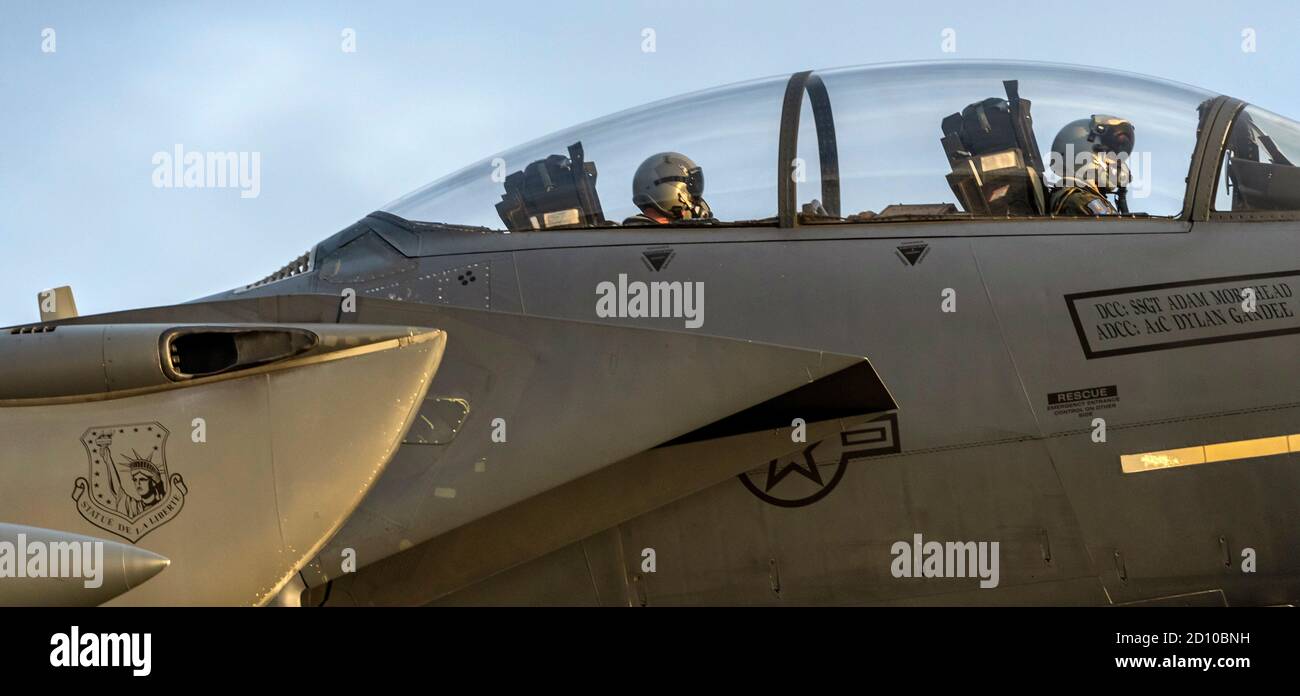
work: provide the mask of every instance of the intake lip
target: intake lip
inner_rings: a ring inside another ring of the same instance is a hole
[[[167,330],[160,338],[160,352],[163,372],[173,381],[181,381],[241,370],[297,356],[309,351],[319,343],[319,336],[310,330],[290,327],[248,327],[188,326]]]

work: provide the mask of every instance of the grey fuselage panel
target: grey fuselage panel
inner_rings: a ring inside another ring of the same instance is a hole
[[[661,574],[649,580],[661,602],[762,602],[770,599],[766,571],[742,580],[763,553],[781,554],[785,593],[811,603],[890,602],[956,596],[963,602],[1069,601],[1122,603],[1202,591],[1222,591],[1230,602],[1273,603],[1300,597],[1299,455],[1294,449],[1165,470],[1123,473],[1120,456],[1300,434],[1300,308],[1289,294],[1300,282],[1300,247],[1296,223],[1230,223],[1145,219],[1032,219],[816,225],[797,227],[646,228],[503,234],[429,228],[369,218],[317,248],[314,269],[292,278],[206,300],[241,299],[273,312],[280,294],[346,296],[719,337],[868,358],[896,404],[900,452],[849,464],[841,488],[813,505],[778,511],[780,524],[755,512],[766,506],[738,482],[724,483],[615,528],[625,552],[642,543],[691,559],[698,571]],[[941,539],[1004,541],[1003,588],[983,594],[970,582],[892,578],[889,547],[915,533]],[[598,311],[602,287],[657,283],[698,289],[703,299],[700,326],[671,311],[644,317]],[[716,519],[727,510],[726,536],[762,539],[765,551],[729,562],[716,537],[663,539],[695,516]],[[1258,287],[1260,312],[1242,313],[1232,292]],[[847,547],[865,549],[828,569],[814,561]],[[1244,574],[1239,566],[1247,549],[1260,559],[1258,572]],[[1108,437],[1096,438],[1098,418]]]

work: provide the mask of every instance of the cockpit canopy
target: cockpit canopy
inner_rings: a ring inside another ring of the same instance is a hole
[[[1247,104],[1237,117],[1228,136],[1215,206],[1216,210],[1234,212],[1267,211],[1300,211],[1300,160],[1300,124]]]
[[[707,180],[706,196],[714,210],[725,210],[729,220],[774,216],[775,153],[785,78],[772,78],[696,93],[631,109],[568,129],[482,160],[386,205],[383,210],[406,219],[506,229],[496,204],[501,203],[512,175],[522,171],[525,182],[545,172],[554,185],[573,182],[571,146],[580,143],[601,208],[601,224],[616,223],[641,211],[633,205],[632,179],[638,166],[650,155],[667,150],[685,153],[703,167]],[[557,154],[571,163],[541,164],[532,175],[527,168]],[[584,214],[582,224],[593,224]]]
[[[800,222],[830,223],[927,218],[1015,217],[1053,214],[1045,195],[1072,182],[1071,163],[1051,151],[1069,127],[1082,128],[1088,142],[1121,142],[1119,189],[1122,216],[1178,217],[1182,213],[1199,132],[1216,95],[1196,88],[1126,73],[1051,64],[1004,62],[945,62],[856,67],[759,80],[698,92],[613,114],[486,158],[391,203],[382,210],[405,219],[510,231],[615,226],[643,212],[633,204],[633,174],[648,156],[667,151],[682,153],[698,164],[708,185],[702,194],[717,219],[679,224],[775,224],[796,213]],[[1300,125],[1248,106],[1230,134],[1216,210],[1300,209]]]

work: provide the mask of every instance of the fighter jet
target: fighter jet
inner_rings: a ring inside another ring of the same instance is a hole
[[[41,292],[41,322],[0,331],[0,522],[113,538],[171,560],[167,570],[110,600],[112,604],[450,605],[455,604],[739,605],[1284,604],[1300,600],[1300,306],[1300,124],[1225,95],[1133,74],[1055,64],[941,61],[813,71],[699,92],[614,114],[481,160],[365,216],[261,281],[187,303],[78,317],[69,289]]]

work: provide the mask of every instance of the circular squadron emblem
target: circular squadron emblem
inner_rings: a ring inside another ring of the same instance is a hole
[[[814,503],[829,494],[842,478],[847,462],[843,460],[826,463],[835,469],[824,479],[813,452],[823,441],[818,441],[807,446],[801,453],[772,460],[768,463],[765,477],[755,471],[740,474],[741,482],[757,497],[773,505],[784,507],[798,507]],[[798,478],[784,481],[792,474]]]
[[[764,466],[739,475],[742,484],[758,498],[772,505],[783,507],[800,507],[812,504],[826,497],[841,482],[850,461],[900,452],[897,413],[888,413],[839,433],[839,437],[811,443],[801,450],[770,461]]]
[[[124,538],[133,543],[180,513],[188,490],[180,474],[169,473],[165,454],[169,432],[158,422],[96,427],[89,429],[80,438],[88,456],[89,476],[76,478],[72,496],[81,515],[91,524]]]

